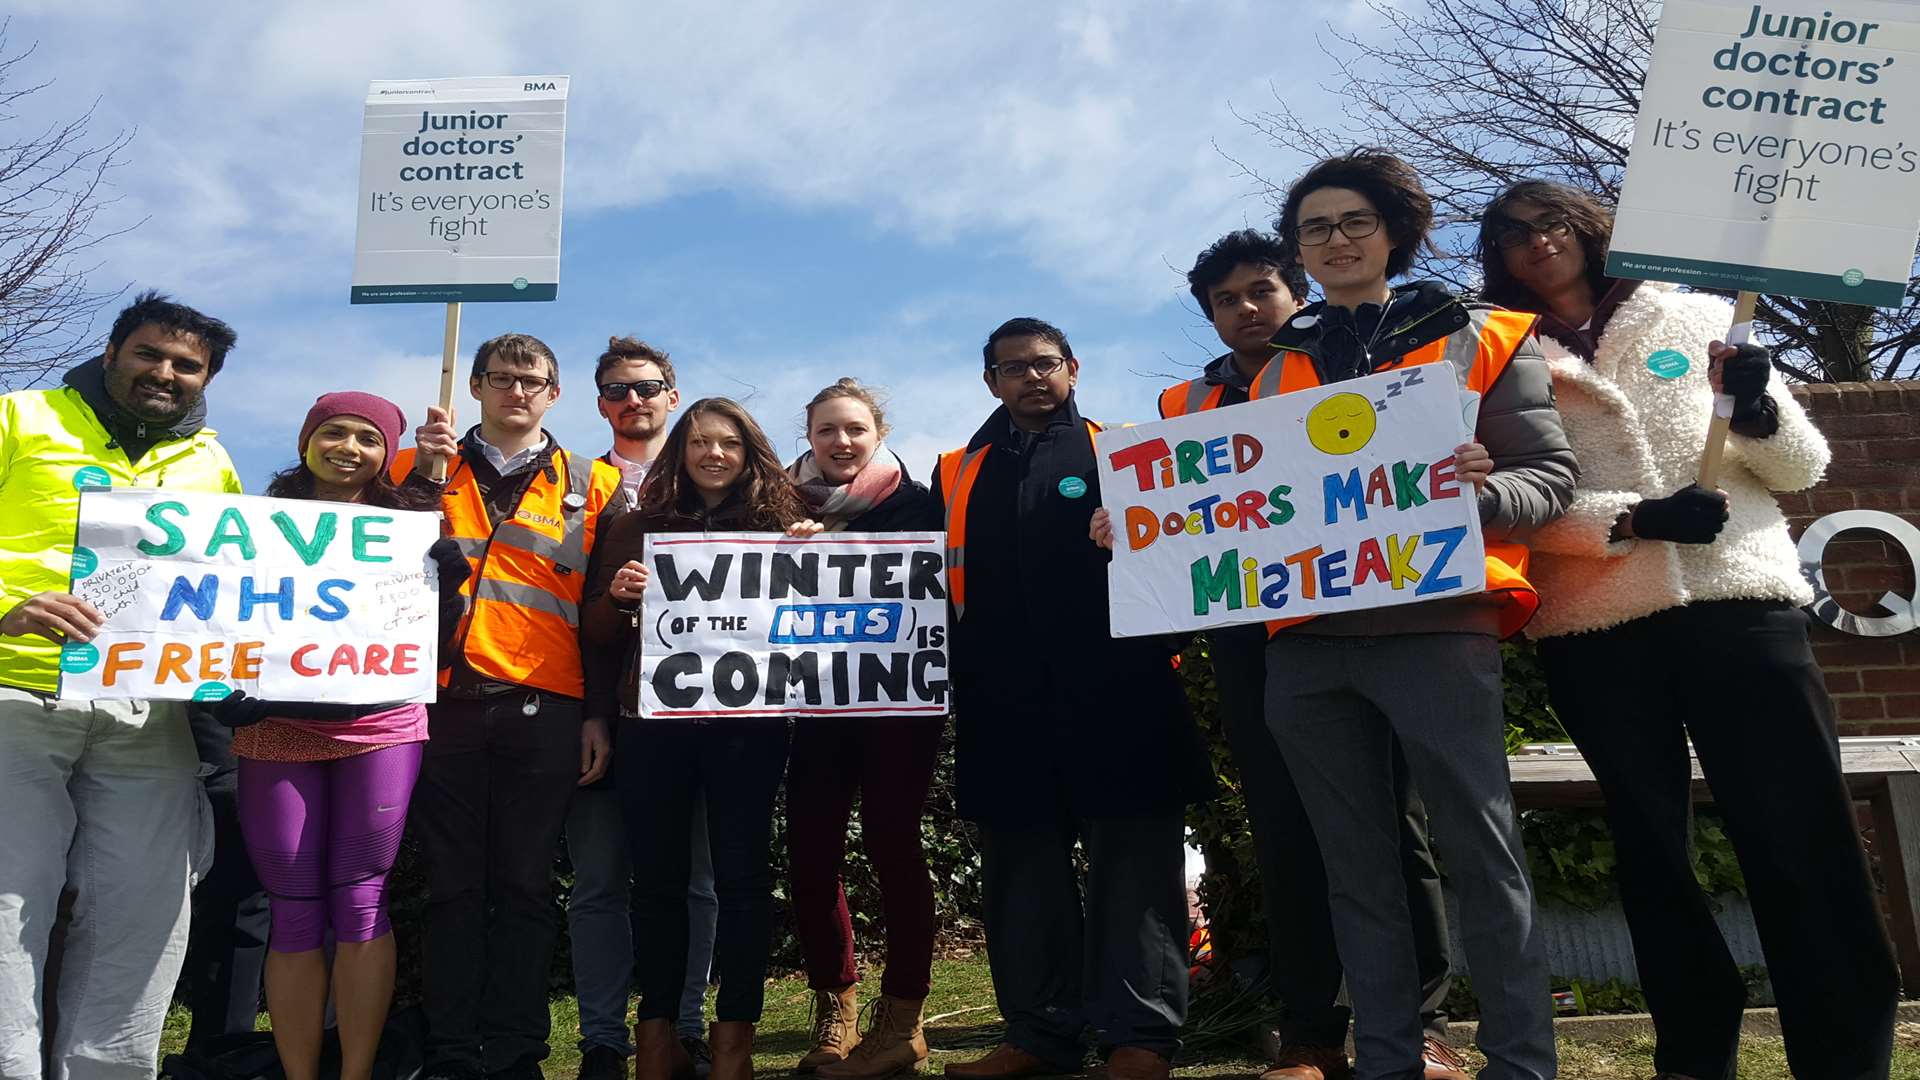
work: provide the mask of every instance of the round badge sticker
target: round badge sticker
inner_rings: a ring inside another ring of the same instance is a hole
[[[1677,350],[1664,349],[1651,354],[1647,359],[1646,364],[1649,371],[1656,376],[1665,379],[1679,378],[1690,370],[1690,362],[1685,354]]]
[[[72,578],[76,581],[83,579],[91,575],[98,568],[98,559],[96,554],[86,547],[79,547],[75,549],[72,564]]]
[[[518,277],[512,282],[512,286],[515,290],[522,291],[527,289],[529,285],[528,280],[523,277]]]
[[[99,650],[91,644],[72,642],[63,644],[60,657],[60,666],[63,671],[69,673],[83,673],[91,670],[99,663]]]
[[[1843,272],[1840,278],[1842,284],[1850,288],[1859,286],[1865,281],[1865,273],[1857,268],[1851,268]]]
[[[72,482],[76,490],[83,490],[93,488],[103,489],[111,487],[112,482],[110,474],[104,469],[98,466],[85,466],[75,471]]]
[[[201,684],[194,689],[191,700],[198,702],[211,702],[223,700],[233,693],[233,688],[221,682],[215,681],[209,681]]]
[[[1060,493],[1068,499],[1077,499],[1085,495],[1088,489],[1086,481],[1076,476],[1069,476],[1060,480],[1057,486]]]

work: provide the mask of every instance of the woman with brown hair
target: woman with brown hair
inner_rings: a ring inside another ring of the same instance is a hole
[[[921,820],[945,723],[943,716],[894,716],[873,718],[812,718],[795,725],[787,801],[791,889],[796,926],[814,999],[813,1045],[796,1068],[832,1080],[872,1080],[919,1066],[929,1056],[921,1022],[930,984],[935,928],[934,894],[921,842]],[[941,507],[883,442],[889,431],[882,405],[870,389],[849,377],[821,390],[807,406],[808,450],[789,469],[805,502],[828,531],[875,532],[942,531]],[[864,1039],[857,1031],[857,978],[850,913],[841,877],[845,859],[848,823],[856,793],[861,801],[862,840],[880,882],[886,941],[886,973]]]
[[[635,1031],[635,1080],[663,1080],[692,1070],[674,1030],[687,963],[691,820],[698,800],[705,799],[718,905],[718,931],[713,970],[720,983],[711,1033],[711,1080],[751,1080],[753,1030],[761,1014],[772,924],[772,875],[769,852],[774,802],[786,766],[788,725],[778,718],[746,718],[649,720],[638,717],[641,605],[649,574],[640,557],[648,534],[718,531],[818,532],[762,430],[741,405],[723,397],[694,402],[671,431],[635,511],[613,521],[594,549],[581,631],[589,661],[588,694],[621,718],[616,765],[635,877],[635,963],[641,994]]]
[[[1898,979],[1841,771],[1829,699],[1800,608],[1813,600],[1775,494],[1816,484],[1830,458],[1827,443],[1776,378],[1765,348],[1723,344],[1733,314],[1725,300],[1662,283],[1608,279],[1604,272],[1613,213],[1579,188],[1538,180],[1516,183],[1494,199],[1482,216],[1479,247],[1487,300],[1539,315],[1538,335],[1581,475],[1567,514],[1535,533],[1531,571],[1542,601],[1527,634],[1536,640],[1556,713],[1590,765],[1607,802],[1622,899],[1656,1033],[1655,1067],[1665,1076],[1719,1080],[1733,1075],[1746,989],[1691,867],[1688,741],[1714,794],[1742,868],[1778,1002],[1793,1076],[1854,1079],[1887,1076]],[[1716,490],[1693,482],[1717,392],[1731,398],[1732,429]]]

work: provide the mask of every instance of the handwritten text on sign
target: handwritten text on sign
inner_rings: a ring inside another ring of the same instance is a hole
[[[897,533],[825,536],[805,541],[760,534],[717,534],[647,537],[645,554],[651,573],[642,605],[640,711],[646,717],[789,716],[943,714],[947,708],[946,609],[942,535]]]
[[[1483,546],[1474,491],[1455,479],[1453,449],[1468,437],[1461,397],[1451,365],[1433,363],[1168,420],[1102,432],[1097,441],[1102,497],[1116,528],[1116,554],[1109,573],[1113,634],[1124,637],[1402,604],[1480,591],[1485,587]]]
[[[81,698],[218,699],[235,687],[262,698],[360,703],[431,700],[435,691],[438,583],[424,553],[440,532],[438,516],[319,501],[129,489],[83,491],[73,569],[73,592],[98,608],[107,620],[92,643],[69,643],[63,651],[61,696]]]

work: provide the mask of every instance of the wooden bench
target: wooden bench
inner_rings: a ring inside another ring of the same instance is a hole
[[[1840,739],[1842,765],[1852,797],[1869,805],[1877,855],[1884,873],[1889,924],[1907,995],[1920,997],[1920,737],[1858,737]],[[1576,747],[1570,744],[1530,744],[1508,760],[1516,803],[1523,809],[1597,807],[1603,803],[1598,785]],[[1713,801],[1696,757],[1692,762],[1693,798],[1698,803]]]

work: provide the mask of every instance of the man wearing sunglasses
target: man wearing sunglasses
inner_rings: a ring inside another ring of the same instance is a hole
[[[626,1022],[633,977],[634,950],[630,923],[631,863],[621,801],[610,769],[601,779],[581,786],[568,813],[565,830],[574,876],[567,915],[580,1020],[580,1080],[624,1080],[633,1048]],[[610,426],[613,445],[599,460],[619,470],[627,506],[634,505],[667,436],[671,414],[680,403],[673,364],[667,354],[634,337],[614,337],[596,363],[597,410]],[[711,1059],[701,1021],[715,937],[718,907],[703,806],[694,813],[690,883],[688,968],[680,1010],[679,1044],[687,1056],[676,1064],[703,1077]],[[613,700],[612,695],[591,694],[589,700]]]
[[[1105,1055],[1108,1080],[1165,1080],[1187,1011],[1187,913],[1182,839],[1185,807],[1210,796],[1215,782],[1165,641],[1110,636],[1106,579],[1110,555],[1089,539],[1089,520],[1100,503],[1094,436],[1100,427],[1079,415],[1073,394],[1081,367],[1061,330],[1037,319],[1019,317],[994,330],[983,348],[985,386],[1000,404],[964,447],[941,455],[934,488],[946,511],[958,811],[980,827],[986,929],[995,996],[1008,1028],[1000,1046],[976,1061],[948,1064],[945,1075],[956,1080],[997,1080],[1081,1071],[1091,1031]],[[1083,901],[1073,850],[1080,842],[1088,867]]]
[[[606,725],[583,716],[584,676],[577,635],[578,610],[588,557],[603,523],[627,507],[618,469],[562,448],[541,423],[560,393],[557,361],[549,347],[531,335],[510,333],[485,341],[476,351],[468,388],[480,407],[480,422],[457,439],[449,415],[436,407],[416,433],[416,446],[395,456],[396,479],[412,470],[430,478],[434,459],[449,461],[442,502],[448,530],[474,567],[466,586],[467,606],[430,720],[430,737],[410,812],[427,866],[429,898],[424,1004],[429,1024],[428,1077],[538,1080],[548,1050],[547,972],[557,932],[549,875],[575,788],[600,779],[610,758]]]

